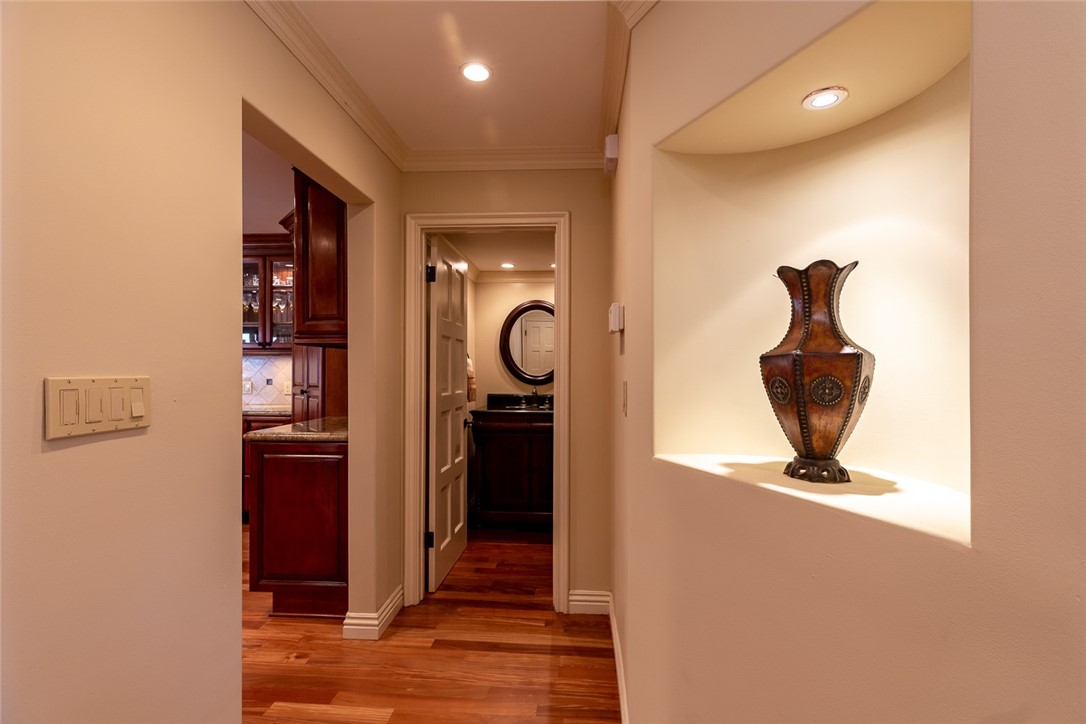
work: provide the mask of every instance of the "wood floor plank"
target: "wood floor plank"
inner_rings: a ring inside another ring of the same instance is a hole
[[[422,604],[402,610],[380,641],[343,640],[341,621],[270,616],[271,594],[248,592],[243,583],[243,724],[266,724],[270,722],[345,723],[525,724],[531,722],[583,724],[620,721],[618,693],[609,623],[604,616],[556,615],[551,602],[551,546],[537,533],[529,543],[509,533],[472,541],[438,592],[427,597]],[[243,556],[247,573],[247,539],[243,537]]]

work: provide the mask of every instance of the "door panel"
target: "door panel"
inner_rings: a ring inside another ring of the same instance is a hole
[[[464,424],[466,412],[466,262],[443,238],[435,237],[431,244],[431,264],[436,267],[436,281],[432,284],[430,313],[429,474],[428,480],[429,530],[433,533],[434,547],[428,550],[428,588],[434,592],[465,548],[467,541],[466,434]]]

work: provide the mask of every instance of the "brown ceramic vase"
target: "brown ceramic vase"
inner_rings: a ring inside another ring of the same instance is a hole
[[[786,266],[778,267],[777,274],[789,292],[792,303],[792,316],[788,331],[780,344],[760,357],[762,380],[774,412],[797,456],[783,470],[790,477],[812,482],[835,483],[851,481],[849,473],[837,460],[837,456],[854,429],[869,396],[874,366],[874,355],[853,342],[842,329],[839,318],[839,297],[844,281],[859,262],[840,267],[828,260],[819,260],[801,270]]]

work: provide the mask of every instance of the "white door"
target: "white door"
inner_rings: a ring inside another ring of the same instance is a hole
[[[443,238],[434,236],[430,246],[430,264],[436,268],[436,280],[431,286],[430,304],[429,375],[429,411],[428,529],[433,535],[433,546],[428,549],[428,589],[434,592],[467,546],[467,473],[465,421],[467,414],[466,375],[466,341],[467,331],[466,308],[466,262]]]
[[[530,375],[542,375],[554,369],[554,317],[546,312],[529,312],[522,320],[522,357],[521,368]]]

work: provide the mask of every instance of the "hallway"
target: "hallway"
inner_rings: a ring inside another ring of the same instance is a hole
[[[308,722],[324,724],[384,722],[487,723],[539,722],[566,723],[614,722],[620,720],[616,674],[609,623],[605,616],[555,614],[551,602],[551,547],[548,543],[511,541],[495,535],[473,539],[439,591],[419,605],[402,610],[380,641],[343,641],[340,621],[269,617],[271,594],[248,592],[248,527],[243,532],[243,723]]]

